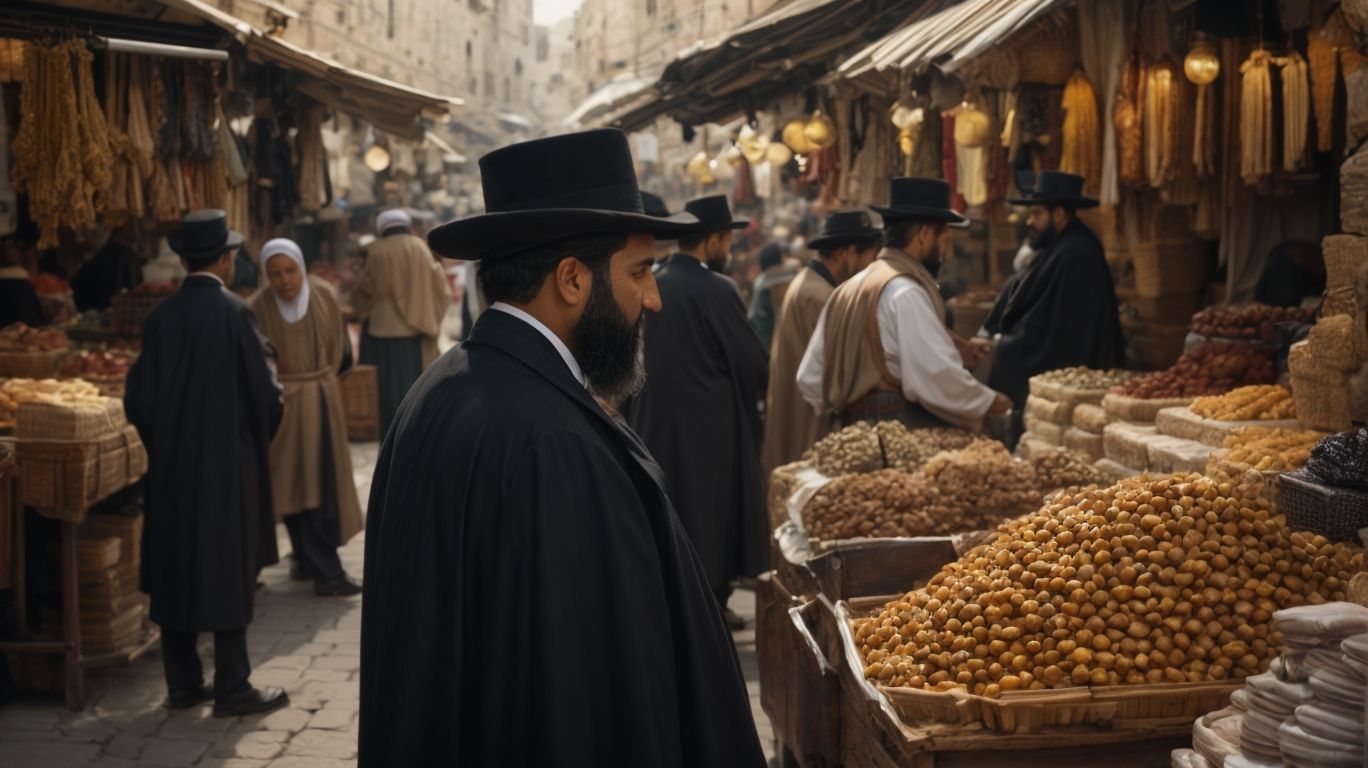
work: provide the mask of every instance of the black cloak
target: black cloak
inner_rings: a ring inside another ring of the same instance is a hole
[[[269,445],[282,415],[281,390],[267,362],[267,346],[247,305],[209,275],[190,275],[177,293],[162,302],[146,319],[142,353],[128,375],[125,407],[149,453],[149,470],[145,485],[146,509],[142,565],[142,589],[151,596],[151,619],[159,625],[182,631],[242,630],[251,622],[255,587],[260,568],[278,562],[269,466]]]
[[[525,321],[493,308],[479,318],[468,341],[442,356],[413,386],[384,442],[372,486],[367,525],[361,646],[359,756],[361,766],[459,765],[690,766],[758,766],[764,763],[737,657],[702,570],[664,491],[660,470],[633,432],[604,413],[545,337]]]
[[[667,259],[656,275],[663,309],[646,317],[644,350],[647,381],[643,391],[628,404],[629,421],[665,471],[668,493],[704,565],[712,590],[721,595],[736,576],[756,576],[767,567],[769,552],[760,450],[763,435],[759,407],[767,393],[768,355],[748,321],[744,305],[734,283],[686,255],[676,254]]]
[[[1125,347],[1111,272],[1100,241],[1086,225],[1076,219],[1067,225],[1045,252],[1039,254],[1025,270],[1008,280],[983,328],[990,335],[1000,334],[989,386],[1009,396],[1017,408],[1024,408],[1030,376],[1073,365],[1104,369],[1124,366]]]
[[[2,278],[0,282],[0,329],[18,321],[32,327],[41,327],[47,325],[47,320],[34,286],[26,278]]]

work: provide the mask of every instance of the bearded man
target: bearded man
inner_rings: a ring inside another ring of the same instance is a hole
[[[747,320],[746,310],[734,282],[719,273],[731,252],[732,232],[749,224],[732,216],[725,197],[720,195],[691,200],[684,209],[700,221],[694,232],[679,235],[680,252],[671,256],[657,272],[663,308],[648,318],[645,327],[645,366],[650,378],[643,390],[628,406],[629,421],[664,468],[670,496],[703,563],[718,603],[733,628],[745,623],[726,606],[734,578],[757,575],[767,566],[768,542],[760,452],[762,433],[759,404],[764,398],[768,371],[767,352]]]
[[[1008,281],[978,336],[997,339],[989,385],[1011,397],[1018,421],[1026,400],[1030,376],[1072,365],[1103,369],[1124,366],[1124,344],[1113,280],[1101,243],[1091,229],[1077,218],[1076,210],[1097,207],[1098,201],[1082,195],[1084,179],[1078,175],[1045,170],[1037,176],[1035,189],[1024,197],[1011,200],[1011,204],[1028,206],[1029,242],[1036,255],[1026,268]]]
[[[764,762],[735,650],[708,588],[707,578],[669,501],[662,472],[635,433],[601,409],[593,394],[612,401],[640,386],[643,376],[638,356],[643,316],[662,307],[652,270],[652,237],[687,231],[693,216],[649,217],[642,207],[626,136],[606,129],[529,141],[491,152],[480,160],[487,214],[440,226],[428,238],[435,251],[452,259],[481,259],[480,284],[491,305],[475,324],[470,339],[447,353],[420,377],[386,437],[374,476],[367,527],[361,650],[359,752],[361,765],[565,765],[760,766]]]

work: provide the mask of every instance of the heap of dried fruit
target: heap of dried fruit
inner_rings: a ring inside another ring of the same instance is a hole
[[[1117,385],[1136,377],[1138,373],[1122,369],[1111,369],[1107,370],[1093,369],[1081,366],[1076,366],[1049,371],[1032,378],[1052,383],[1082,389],[1106,389]]]
[[[1224,439],[1223,446],[1229,452],[1219,458],[1222,462],[1237,469],[1252,469],[1260,471],[1275,472],[1294,470],[1305,464],[1313,448],[1324,435],[1318,432],[1267,428],[1263,427],[1246,427],[1235,431]]]
[[[934,428],[909,430],[899,421],[883,421],[874,427],[881,441],[888,466],[908,470],[917,470],[930,458],[941,452],[965,448],[975,441],[974,435],[964,430],[951,428]]]
[[[812,460],[816,469],[827,476],[836,477],[847,474],[873,471],[884,467],[884,460],[878,436],[870,423],[862,421],[827,435],[815,443],[811,451]]]
[[[1037,485],[1042,489],[1048,491],[1077,488],[1105,483],[1107,479],[1105,474],[1085,459],[1066,449],[1059,449],[1035,455],[1031,461],[1037,480]]]
[[[1276,307],[1260,304],[1253,304],[1241,307],[1212,307],[1204,309],[1193,316],[1190,326],[1193,332],[1203,336],[1258,340],[1266,340],[1271,338],[1273,324],[1284,322],[1309,322],[1314,316],[1314,310],[1291,307]]]
[[[916,470],[930,457],[943,451],[964,448],[976,439],[972,434],[964,430],[948,428],[908,429],[901,422],[890,420],[877,423],[862,421],[828,435],[817,442],[810,453],[815,469],[830,477],[889,468]]]
[[[1210,342],[1191,352],[1185,353],[1172,367],[1131,380],[1113,389],[1116,393],[1143,399],[1194,397],[1225,393],[1237,387],[1254,384],[1272,384],[1276,379],[1276,371],[1270,350],[1254,345],[1223,342]]]
[[[1190,407],[1194,413],[1205,418],[1228,421],[1296,419],[1295,401],[1290,390],[1277,385],[1253,385],[1237,388],[1224,394],[1202,397],[1195,400]]]
[[[39,329],[30,327],[22,323],[14,323],[0,330],[0,352],[44,352],[66,348],[68,344],[67,336],[58,329]]]
[[[1000,442],[989,440],[977,440],[962,450],[944,452],[931,458],[922,466],[921,473],[938,489],[943,515],[957,517],[965,523],[955,530],[976,530],[996,525],[1003,519],[1028,513],[1038,507],[1042,490],[1029,463],[1012,457]]]
[[[942,569],[927,585],[889,603],[871,617],[854,621],[854,637],[864,662],[864,676],[882,685],[943,690],[959,687],[990,698],[1012,690],[1081,686],[1224,680],[1259,673],[1278,652],[1270,622],[1273,611],[1297,605],[1343,599],[1350,578],[1365,568],[1363,548],[1287,529],[1283,517],[1269,514],[1257,474],[1247,483],[1218,482],[1193,474],[1126,480],[1112,487],[1082,491],[1002,526],[997,536]]]
[[[817,540],[831,540],[864,537],[888,537],[930,535],[938,533],[937,522],[928,514],[938,493],[922,476],[896,469],[887,469],[868,473],[840,477],[822,487],[803,508],[804,525],[810,538]]]

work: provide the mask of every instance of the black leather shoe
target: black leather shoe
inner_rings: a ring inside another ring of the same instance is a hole
[[[295,581],[312,581],[314,577],[312,572],[296,555],[290,554],[290,578]]]
[[[267,687],[263,688],[253,688],[222,701],[217,701],[214,706],[213,715],[218,718],[255,714],[268,712],[287,705],[289,701],[288,696],[283,689],[276,687]]]
[[[349,596],[358,594],[362,592],[362,585],[345,575],[333,581],[316,584],[314,588],[315,596]]]
[[[187,709],[212,699],[213,695],[212,689],[206,685],[202,684],[196,689],[169,693],[166,705],[169,709]]]

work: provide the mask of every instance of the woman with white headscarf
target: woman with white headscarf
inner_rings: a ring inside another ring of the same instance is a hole
[[[284,416],[270,449],[273,494],[276,514],[283,518],[290,537],[295,561],[291,575],[298,580],[313,579],[317,595],[352,595],[361,589],[344,571],[336,550],[363,528],[348,447],[345,415],[337,376],[351,365],[350,345],[339,304],[330,285],[308,275],[300,247],[290,239],[279,238],[266,242],[258,260],[268,279],[268,286],[258,291],[249,302],[262,331],[278,350],[278,376],[284,391]]]

